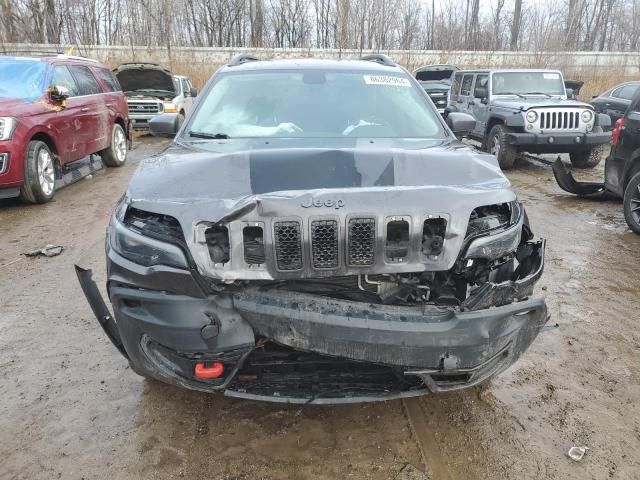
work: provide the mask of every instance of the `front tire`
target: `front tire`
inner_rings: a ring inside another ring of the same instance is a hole
[[[609,145],[607,144],[601,144],[588,149],[580,150],[569,153],[572,166],[579,169],[591,169],[598,165],[604,156]],[[592,129],[592,133],[599,133],[603,132],[602,127],[597,126]]]
[[[120,124],[116,123],[112,127],[111,145],[106,149],[101,151],[100,154],[104,164],[110,167],[120,167],[126,162],[127,152],[127,139],[124,130]]]
[[[509,132],[509,129],[503,125],[499,124],[493,126],[486,141],[487,151],[497,157],[500,166],[504,171],[513,168],[517,155],[517,149],[515,146],[507,144],[506,137]]]
[[[624,212],[625,219],[630,229],[640,235],[640,171],[631,179],[626,188],[623,200]]]
[[[24,176],[24,182],[20,190],[20,199],[26,203],[46,203],[53,199],[55,192],[55,162],[54,157],[48,146],[43,141],[33,140],[28,143],[25,155]]]

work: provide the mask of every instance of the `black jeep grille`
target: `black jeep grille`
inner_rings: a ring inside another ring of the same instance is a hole
[[[375,251],[375,218],[353,218],[349,220],[348,229],[348,264],[354,266],[368,266],[373,264]]]
[[[320,220],[311,222],[312,259],[314,268],[336,268],[338,265],[338,225],[336,220]]]
[[[283,270],[298,270],[302,268],[302,256],[301,231],[299,222],[295,221],[284,221],[274,223],[274,230],[276,258],[278,269]]]

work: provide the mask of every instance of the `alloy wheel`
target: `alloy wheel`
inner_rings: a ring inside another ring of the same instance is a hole
[[[123,163],[126,158],[126,140],[125,135],[121,127],[114,128],[113,143],[113,149],[117,158],[118,162]]]
[[[37,164],[38,181],[43,193],[47,196],[51,195],[53,192],[55,184],[55,172],[52,155],[46,149],[42,148],[38,153]]]

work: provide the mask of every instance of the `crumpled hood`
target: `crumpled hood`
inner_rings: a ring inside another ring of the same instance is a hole
[[[136,64],[124,64],[115,69],[114,72],[124,92],[133,92],[144,89],[159,90],[164,90],[170,92],[175,92],[175,89],[171,72],[159,65],[142,63]]]
[[[456,141],[365,139],[298,140],[294,139],[235,139],[202,143],[209,151],[174,144],[160,154],[142,162],[131,180],[126,200],[138,209],[170,215],[179,220],[199,270],[211,274],[215,271],[198,225],[220,223],[236,228],[241,222],[269,221],[274,218],[306,218],[319,215],[338,215],[344,223],[347,216],[368,213],[378,215],[408,215],[418,220],[424,214],[444,215],[448,220],[447,249],[432,263],[407,262],[389,267],[389,271],[447,270],[451,268],[461,249],[471,211],[477,206],[514,201],[516,197],[495,158]],[[247,278],[265,274],[226,269],[218,274],[228,279]]]
[[[587,103],[569,99],[562,99],[558,97],[550,98],[539,96],[528,96],[524,98],[514,97],[509,97],[494,99],[490,102],[492,106],[516,110],[527,110],[534,107],[548,108],[559,107],[580,107],[594,109],[591,105]]]
[[[509,188],[509,182],[502,173],[494,157],[457,142],[441,145],[433,141],[430,148],[402,148],[397,141],[383,139],[370,144],[368,140],[351,140],[336,148],[321,146],[322,142],[297,148],[295,140],[257,140],[228,140],[209,146],[219,151],[211,151],[174,145],[157,155],[141,162],[129,185],[128,196],[134,199],[173,203],[189,203],[218,199],[232,199],[252,195],[270,194],[276,192],[382,187],[459,186],[485,188]]]

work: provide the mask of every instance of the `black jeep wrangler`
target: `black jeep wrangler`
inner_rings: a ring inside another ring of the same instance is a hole
[[[495,155],[503,169],[511,169],[519,152],[524,151],[532,153],[568,153],[575,168],[592,168],[599,163],[610,140],[611,134],[602,130],[612,124],[610,118],[604,114],[597,114],[591,105],[568,98],[561,72],[550,70],[464,70],[455,73],[447,112],[464,112],[472,115],[477,121],[476,128],[468,135],[481,142],[483,149]]]

